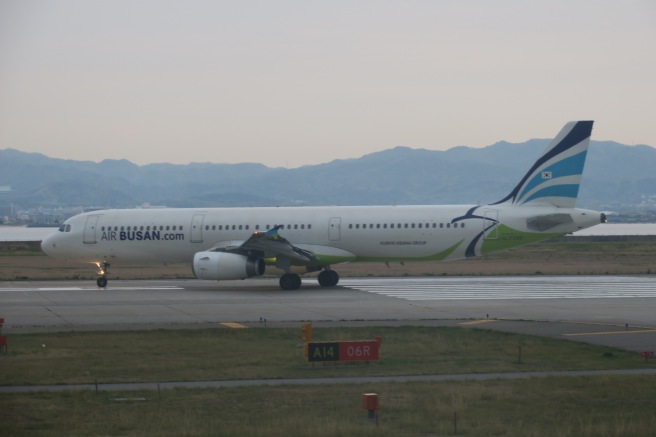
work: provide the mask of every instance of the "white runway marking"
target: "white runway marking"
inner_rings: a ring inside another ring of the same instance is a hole
[[[43,291],[47,292],[64,291],[120,291],[153,290],[183,290],[183,287],[175,286],[162,286],[140,287],[130,287],[113,286],[103,289],[96,287],[50,287],[28,288],[4,288],[0,287],[0,293],[5,292],[30,291]]]
[[[656,277],[608,277],[598,276],[552,277],[486,277],[468,278],[464,277],[450,278],[398,278],[344,279],[339,282],[341,286],[378,294],[412,301],[425,300],[472,300],[547,299],[656,298]]]

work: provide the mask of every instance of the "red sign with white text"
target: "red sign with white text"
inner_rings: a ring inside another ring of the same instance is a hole
[[[369,341],[348,341],[339,343],[339,361],[370,361],[379,359],[379,352],[380,342],[373,340]]]

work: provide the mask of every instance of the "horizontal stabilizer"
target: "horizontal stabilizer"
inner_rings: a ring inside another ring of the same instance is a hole
[[[553,228],[559,225],[573,223],[573,219],[570,214],[559,213],[557,214],[552,214],[534,217],[527,219],[527,226],[530,230],[543,232]]]

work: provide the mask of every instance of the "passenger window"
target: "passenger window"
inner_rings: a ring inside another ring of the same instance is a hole
[[[309,224],[308,225],[308,229],[311,229],[311,226],[313,225]]]

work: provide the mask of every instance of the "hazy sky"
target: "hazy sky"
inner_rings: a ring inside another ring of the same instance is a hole
[[[416,148],[445,149],[458,145],[480,147],[502,140],[515,142],[554,136],[565,122],[576,119],[595,119],[594,139],[656,146],[656,1],[599,0],[491,1],[487,0],[255,1],[0,0],[0,149],[9,148],[78,160],[128,159],[139,164],[158,162],[260,162],[270,166],[292,167],[354,157],[402,145]]]

